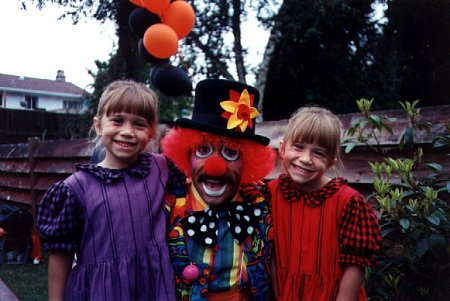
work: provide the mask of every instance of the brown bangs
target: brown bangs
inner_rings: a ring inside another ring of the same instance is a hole
[[[155,122],[155,119],[157,115],[157,112],[155,112],[156,101],[156,96],[154,97],[155,103],[152,105],[148,98],[148,94],[144,94],[137,90],[131,87],[127,88],[111,97],[107,104],[106,111],[107,116],[114,113],[123,112],[140,116],[144,118],[151,123]]]
[[[289,122],[287,131],[284,138],[285,142],[289,141],[293,143],[298,142],[309,143],[313,143],[325,148],[327,152],[330,156],[335,157],[338,155],[341,135],[340,122],[334,118],[330,118],[330,116],[322,114],[316,114],[299,114]]]

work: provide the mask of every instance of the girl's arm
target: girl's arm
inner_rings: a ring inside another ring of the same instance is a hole
[[[73,261],[74,255],[73,253],[60,252],[51,252],[49,256],[48,277],[48,295],[49,301],[64,301],[64,294],[68,276],[71,270]]]
[[[339,287],[338,295],[335,301],[357,301],[358,299],[359,293],[363,279],[363,269],[361,266],[354,264],[345,264],[343,275]]]

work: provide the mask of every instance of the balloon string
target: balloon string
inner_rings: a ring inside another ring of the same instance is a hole
[[[190,73],[187,71],[189,70],[189,66],[188,62],[184,60],[183,54],[182,54],[180,50],[177,54],[181,63],[180,69],[181,67],[186,73]]]

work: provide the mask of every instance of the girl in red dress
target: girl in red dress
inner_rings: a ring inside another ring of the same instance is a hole
[[[274,266],[275,287],[277,300],[327,301],[356,300],[367,300],[362,284],[364,268],[375,264],[375,253],[381,248],[381,236],[377,217],[370,204],[366,202],[361,194],[347,185],[347,180],[341,177],[330,178],[327,173],[340,162],[339,155],[341,132],[341,124],[339,118],[328,110],[317,107],[304,107],[297,111],[291,118],[279,150],[285,173],[269,183],[272,200],[275,257]]]

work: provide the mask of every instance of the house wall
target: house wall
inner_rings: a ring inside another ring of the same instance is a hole
[[[50,112],[64,112],[68,111],[64,109],[64,101],[74,101],[78,102],[82,104],[82,109],[78,111],[80,112],[87,108],[84,103],[84,99],[80,99],[79,97],[61,96],[42,95],[31,93],[25,93],[27,94],[12,92],[6,92],[4,98],[4,108],[11,109],[25,109],[21,104],[22,101],[25,101],[25,96],[34,96],[38,97],[38,109],[43,109]],[[78,112],[71,111],[71,113],[76,113]]]
[[[17,109],[23,109],[23,108],[20,104],[21,101],[24,100],[24,96],[22,94],[8,93],[4,96],[3,100],[4,102],[4,108]]]

